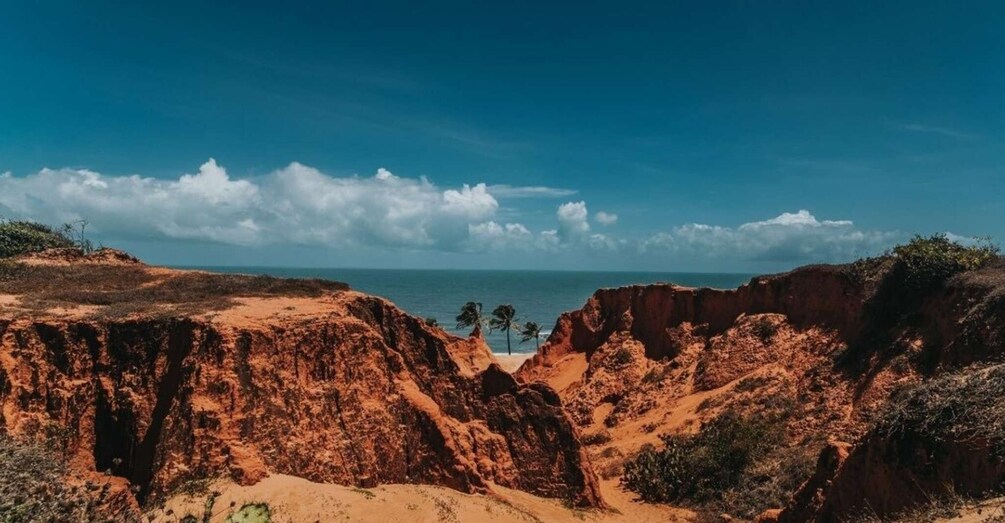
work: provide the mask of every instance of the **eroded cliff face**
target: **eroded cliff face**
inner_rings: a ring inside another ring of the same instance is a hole
[[[864,436],[853,444],[832,441],[821,455],[813,475],[800,489],[779,517],[782,522],[812,522],[825,523],[846,520],[853,516],[870,515],[886,518],[908,509],[947,497],[969,499],[999,493],[1005,482],[1005,406],[1001,399],[1005,392],[1005,365],[996,364],[988,366],[973,366],[933,378],[895,395],[886,409]]]
[[[251,483],[276,472],[323,482],[369,486],[381,483],[427,483],[447,486],[466,492],[486,492],[493,483],[586,506],[602,506],[595,475],[556,394],[545,385],[522,385],[496,366],[484,342],[453,337],[405,314],[386,301],[350,291],[326,292],[316,297],[282,297],[279,290],[275,296],[236,298],[225,307],[185,315],[127,314],[123,317],[103,317],[90,308],[65,308],[43,315],[18,310],[16,298],[0,323],[0,429],[27,438],[56,432],[73,468],[127,478],[140,502],[156,499],[187,481],[226,475],[244,484]],[[159,275],[158,282],[178,276],[170,271]]]
[[[523,382],[546,381],[559,390],[573,419],[592,440],[612,439],[614,459],[597,458],[603,469],[648,443],[658,444],[659,433],[696,429],[700,423],[729,408],[756,409],[763,398],[772,398],[777,406],[795,410],[792,430],[816,436],[832,431],[858,430],[863,420],[858,410],[868,409],[902,377],[898,374],[877,376],[864,390],[835,370],[835,362],[848,355],[868,327],[862,311],[872,290],[847,266],[820,266],[797,270],[784,275],[760,277],[735,290],[695,289],[663,284],[597,290],[582,309],[563,314],[538,354],[516,373]]]
[[[996,321],[1002,309],[1001,264],[956,276],[940,289],[924,295],[912,295],[889,278],[890,260],[869,261],[854,264],[807,266],[785,274],[756,277],[736,290],[698,289],[666,284],[640,285],[598,290],[581,309],[562,314],[545,344],[524,370],[550,366],[567,354],[582,353],[588,358],[614,335],[626,335],[644,345],[646,358],[657,360],[674,357],[683,349],[677,329],[700,327],[702,335],[709,337],[727,332],[742,315],[779,314],[795,329],[816,328],[833,332],[848,345],[874,351],[888,348],[877,345],[896,344],[913,335],[932,347],[930,363],[956,366],[984,359],[1003,344],[1001,322]]]
[[[875,260],[844,266],[811,266],[780,275],[759,277],[735,290],[693,289],[664,284],[598,290],[580,310],[563,314],[538,354],[516,373],[521,382],[549,382],[559,393],[588,444],[601,477],[618,477],[621,463],[647,444],[660,445],[659,434],[693,430],[729,408],[747,415],[769,412],[784,423],[787,445],[815,455],[833,438],[854,442],[867,434],[872,420],[888,403],[893,392],[968,365],[995,361],[1005,353],[1005,268],[999,263],[985,269],[957,275],[944,284],[923,293],[912,293],[898,285],[889,260]],[[804,496],[833,499],[830,504],[806,503],[793,521],[847,517],[854,504],[847,501],[870,489],[882,510],[894,511],[916,501],[915,497],[897,494],[914,476],[903,468],[919,461],[907,455],[877,467],[891,452],[876,442],[852,452],[849,465],[817,473],[817,481],[832,486],[825,492],[804,488]],[[953,447],[957,468],[947,462],[931,463],[945,472],[935,476],[941,481],[960,480],[960,487],[973,492],[963,475],[998,466],[984,455],[983,465],[962,447]],[[869,462],[876,480],[866,484],[856,480]],[[883,483],[883,478],[902,478],[899,483]]]
[[[820,326],[837,330],[845,337],[856,336],[860,328],[860,312],[864,288],[846,268],[837,266],[807,267],[781,276],[758,277],[736,290],[696,289],[667,284],[641,285],[598,290],[581,309],[563,314],[539,354],[528,367],[545,366],[569,353],[585,353],[588,357],[615,334],[626,333],[645,347],[646,358],[656,360],[676,356],[682,348],[673,330],[683,325],[700,326],[710,335],[719,334],[733,326],[739,316],[766,313],[783,314],[793,326]]]

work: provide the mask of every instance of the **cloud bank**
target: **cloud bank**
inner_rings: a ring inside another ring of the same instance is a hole
[[[642,251],[652,253],[701,254],[711,258],[731,257],[742,260],[795,263],[813,261],[825,261],[848,260],[874,254],[895,242],[901,235],[895,232],[863,231],[847,220],[819,220],[807,210],[800,210],[795,213],[784,213],[768,220],[745,223],[735,228],[693,223],[677,227],[670,232],[656,233],[641,244]]]
[[[196,172],[172,180],[139,176],[110,176],[84,169],[45,169],[22,178],[0,173],[0,217],[29,218],[55,224],[85,218],[100,239],[182,240],[246,246],[291,245],[435,250],[446,252],[598,253],[623,257],[630,262],[637,257],[692,260],[729,258],[740,261],[791,263],[846,260],[880,251],[899,238],[896,233],[862,230],[847,220],[819,220],[806,209],[732,227],[693,223],[635,238],[594,232],[593,225],[613,226],[619,215],[602,210],[591,216],[585,200],[564,202],[555,208],[551,224],[536,231],[521,222],[519,209],[509,209],[506,215],[517,220],[503,223],[499,218],[499,198],[563,197],[576,191],[543,187],[515,187],[477,183],[442,189],[425,178],[399,177],[382,167],[372,176],[335,177],[296,162],[262,177],[234,179],[212,158]]]

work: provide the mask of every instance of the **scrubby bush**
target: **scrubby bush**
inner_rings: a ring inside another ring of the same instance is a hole
[[[958,273],[978,269],[998,258],[1001,250],[988,239],[977,239],[973,245],[967,246],[952,240],[946,234],[936,234],[929,237],[916,236],[906,244],[894,247],[893,254],[897,262],[896,267],[904,284],[914,290],[922,290],[938,284]]]
[[[643,500],[651,502],[680,502],[705,503],[722,499],[723,493],[740,485],[748,468],[781,442],[780,424],[764,419],[745,418],[732,411],[727,411],[715,419],[702,425],[698,433],[665,435],[661,437],[664,445],[662,449],[646,448],[634,459],[625,464],[622,482],[625,487],[639,494]]]
[[[602,427],[599,431],[583,434],[581,438],[581,442],[583,445],[590,446],[601,445],[610,442],[613,438],[609,431],[603,428]]]
[[[713,514],[727,513],[733,516],[745,519],[752,519],[766,509],[782,507],[788,504],[795,492],[813,472],[817,456],[807,448],[779,446],[751,464],[743,473],[740,482],[737,486],[722,493],[721,499],[703,508]]]
[[[0,221],[0,258],[10,257],[32,252],[36,252],[51,248],[66,248],[75,246],[74,240],[63,230],[57,230],[43,224],[29,221],[13,220],[9,221]]]
[[[695,434],[661,436],[664,444],[662,450],[650,446],[624,465],[622,484],[639,495],[644,501],[674,503],[689,506],[704,515],[728,514],[749,520],[766,509],[783,506],[812,472],[814,464],[813,451],[804,447],[784,445],[783,434],[785,413],[744,417],[730,409],[706,424]]]
[[[95,503],[84,486],[74,485],[67,481],[64,468],[55,453],[38,444],[17,441],[7,436],[0,436],[0,521],[7,523],[43,521],[103,521],[102,517],[96,512]]]
[[[772,376],[752,376],[741,379],[734,388],[735,392],[748,392],[757,390],[771,383],[776,379]]]
[[[761,340],[763,344],[768,344],[778,331],[778,327],[768,316],[760,316],[752,320],[751,327],[752,333]]]
[[[977,371],[967,370],[933,379],[897,393],[876,420],[872,432],[891,439],[908,435],[918,436],[937,442],[984,442],[998,459],[1005,461],[1005,366],[998,366],[990,369]]]

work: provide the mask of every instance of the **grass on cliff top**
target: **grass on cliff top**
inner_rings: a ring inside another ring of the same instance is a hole
[[[0,220],[0,258],[6,258],[53,248],[69,248],[75,246],[75,242],[66,226],[61,231],[41,223],[19,220]]]
[[[233,298],[240,296],[267,297],[317,297],[326,293],[347,290],[348,286],[344,283],[318,279],[291,279],[249,275],[205,273],[196,271],[175,273],[167,276],[156,274],[143,265],[106,265],[85,263],[65,265],[32,265],[0,261],[0,294],[22,295],[21,306],[42,312],[53,307],[69,307],[84,305],[103,307],[98,314],[113,317],[163,310],[166,305],[171,314],[196,314],[209,311],[226,309],[234,304]]]
[[[951,239],[946,234],[936,234],[929,237],[916,236],[907,243],[893,248],[892,254],[896,260],[895,270],[902,279],[902,284],[909,289],[925,289],[941,283],[957,274],[982,268],[999,259],[1001,252],[999,247],[991,242],[990,238],[979,238],[974,240],[972,244],[966,245]]]

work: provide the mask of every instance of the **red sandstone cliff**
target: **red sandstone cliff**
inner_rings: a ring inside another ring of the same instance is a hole
[[[913,293],[898,284],[889,258],[838,266],[810,266],[780,275],[758,277],[736,290],[693,289],[663,284],[597,290],[582,309],[563,314],[538,354],[516,372],[522,382],[546,381],[558,390],[570,414],[591,444],[593,459],[602,477],[617,477],[620,464],[646,444],[659,444],[660,433],[696,430],[699,424],[730,408],[749,414],[765,410],[784,411],[788,445],[817,453],[829,436],[852,442],[867,435],[872,418],[887,405],[894,391],[970,364],[993,361],[1005,353],[1005,269],[1000,262],[984,269],[961,274],[929,292]],[[791,522],[846,517],[856,505],[846,502],[868,488],[886,514],[916,502],[918,496],[902,494],[911,472],[875,471],[876,478],[907,478],[883,488],[881,479],[864,484],[858,480],[866,464],[881,460],[890,453],[875,441],[853,451],[842,475],[834,467],[818,472],[816,481],[832,485],[824,493],[808,484],[800,495],[835,500],[827,504],[805,502],[788,512]],[[999,466],[985,456],[984,461],[957,448],[958,468],[942,463],[939,481],[959,480],[961,490],[976,494],[961,475]],[[882,465],[897,470],[912,461],[910,457]],[[840,462],[825,455],[821,463]]]
[[[366,486],[387,482],[440,484],[467,492],[485,492],[493,483],[586,506],[602,505],[596,479],[557,395],[545,385],[522,385],[497,367],[483,341],[455,338],[402,312],[386,301],[325,283],[228,276],[150,268],[132,263],[113,265],[80,261],[30,264],[15,278],[0,282],[0,431],[27,438],[58,428],[69,460],[76,471],[105,471],[128,480],[140,502],[161,496],[187,481],[224,475],[249,484],[271,473],[284,473],[317,481]]]
[[[777,520],[787,523],[815,522],[828,523],[846,520],[851,516],[873,515],[887,517],[947,496],[955,498],[976,498],[999,492],[1005,480],[1005,428],[1002,424],[1005,412],[1002,396],[1005,392],[1005,365],[996,365],[986,368],[970,368],[933,379],[892,400],[885,413],[867,433],[854,444],[831,442],[821,454],[814,474],[797,492]]]

